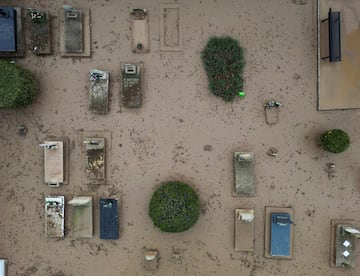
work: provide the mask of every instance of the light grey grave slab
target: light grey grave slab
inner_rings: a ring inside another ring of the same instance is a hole
[[[104,114],[108,113],[108,98],[109,76],[109,72],[95,69],[90,69],[90,83],[89,90],[90,98],[89,109],[94,113],[100,114]]]
[[[65,8],[61,8],[59,12],[59,19],[60,21],[59,26],[60,48],[60,55],[63,57],[91,57],[91,42],[90,19],[90,11],[87,9],[79,9],[66,6]]]

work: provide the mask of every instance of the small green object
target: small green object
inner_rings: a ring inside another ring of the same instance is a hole
[[[238,92],[239,97],[244,97],[245,96],[245,92],[240,91],[239,94]]]

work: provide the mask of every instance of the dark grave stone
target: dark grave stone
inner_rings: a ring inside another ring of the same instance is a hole
[[[143,68],[142,63],[137,64],[122,64],[122,77],[123,95],[122,102],[125,107],[140,107],[142,104],[141,77]]]
[[[0,7],[0,52],[16,52],[16,12],[14,8],[12,7]]]
[[[28,23],[29,27],[30,35],[29,41],[31,50],[37,55],[46,54],[51,54],[51,28],[50,26],[51,18],[48,12],[34,9],[28,9],[26,16]]]
[[[64,8],[64,30],[65,48],[65,52],[72,53],[83,53],[83,28],[82,11],[71,8]]]

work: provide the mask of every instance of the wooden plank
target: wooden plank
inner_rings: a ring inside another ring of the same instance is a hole
[[[285,213],[290,214],[292,222],[293,220],[294,222],[294,211],[292,207],[274,207],[266,206],[265,209],[265,232],[264,257],[268,258],[279,259],[292,259],[293,257],[293,251],[294,233],[293,224],[291,224],[290,229],[290,255],[288,256],[271,256],[270,252],[271,232],[271,214],[274,213]]]
[[[235,212],[235,250],[238,251],[253,251],[254,245],[254,217],[253,217],[251,221],[246,221],[243,217],[242,219],[241,214],[245,214],[250,216],[254,216],[254,211],[253,209],[236,209]]]

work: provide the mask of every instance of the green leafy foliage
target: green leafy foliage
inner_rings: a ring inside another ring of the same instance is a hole
[[[154,193],[150,202],[149,211],[149,215],[153,221],[155,226],[165,232],[182,232],[194,225],[198,218],[200,213],[200,203],[198,195],[191,187],[184,183],[175,181],[176,182],[168,182],[159,187]]]
[[[10,109],[22,107],[32,103],[37,93],[37,83],[29,72],[18,65],[9,63],[8,61],[0,60],[0,109]]]
[[[236,95],[243,90],[243,76],[242,78],[243,69],[245,65],[244,52],[238,41],[230,37],[212,37],[202,52],[202,59],[209,81],[209,90],[216,95],[221,97],[226,101],[232,101]]]
[[[332,129],[334,130],[329,130],[320,135],[320,144],[324,149],[325,150],[334,153],[340,153],[344,151],[349,147],[350,143],[350,139],[348,134],[344,131],[340,129]]]

